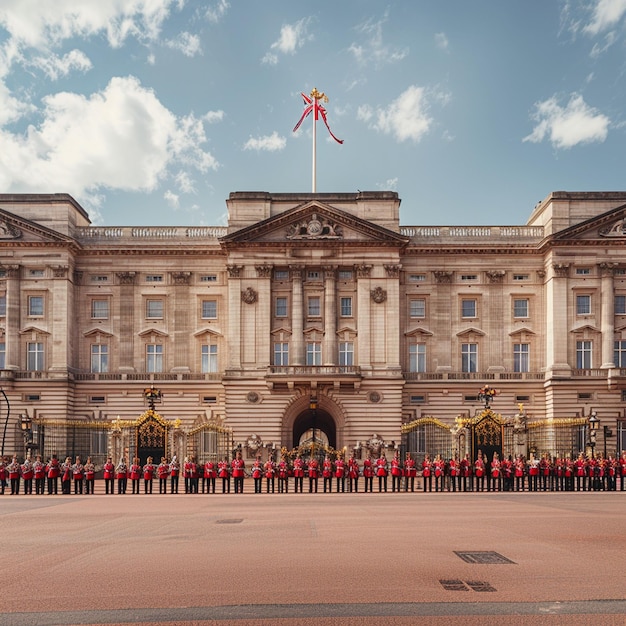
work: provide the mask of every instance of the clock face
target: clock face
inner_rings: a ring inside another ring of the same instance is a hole
[[[320,221],[315,219],[310,221],[307,227],[307,230],[308,234],[313,235],[319,235],[322,231],[322,225]]]

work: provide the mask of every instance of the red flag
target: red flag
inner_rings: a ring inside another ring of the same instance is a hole
[[[343,140],[338,139],[332,132],[327,121],[326,112],[325,108],[320,104],[318,98],[312,98],[303,93],[301,93],[305,106],[304,112],[298,122],[294,127],[293,132],[296,132],[304,120],[309,116],[311,112],[314,112],[314,119],[317,121],[321,115],[321,117],[331,137],[338,143],[343,144]]]

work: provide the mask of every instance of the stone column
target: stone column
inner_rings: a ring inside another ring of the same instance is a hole
[[[615,330],[614,325],[614,284],[613,280],[615,263],[600,263],[599,267],[601,278],[601,325],[602,341],[601,368],[608,369],[615,367],[614,358],[614,334]]]
[[[119,343],[119,363],[118,368],[122,371],[134,371],[134,313],[135,309],[134,294],[134,288],[136,272],[118,272],[117,275],[120,285],[120,319],[119,326],[120,330]]]
[[[173,318],[172,330],[173,328],[172,336],[173,360],[170,353],[169,358],[170,362],[174,369],[179,368],[183,370],[189,369],[189,364],[195,362],[195,355],[192,351],[192,356],[190,359],[190,350],[193,350],[189,341],[192,331],[190,324],[190,312],[188,304],[190,300],[189,295],[189,290],[192,274],[188,271],[170,272],[174,287],[173,291],[174,295],[173,312],[169,312],[165,319]]]
[[[53,275],[52,288],[49,292],[52,297],[50,312],[51,316],[51,323],[50,328],[53,345],[48,346],[45,360],[48,371],[66,373],[69,366],[74,365],[70,362],[73,352],[75,324],[67,312],[74,310],[72,292],[73,287],[68,279],[69,267],[64,265],[55,265],[50,267]]]
[[[290,365],[304,365],[304,347],[303,326],[304,322],[303,311],[303,291],[302,278],[303,268],[298,266],[291,267],[292,283],[292,331],[291,352],[289,361]]]
[[[257,275],[258,299],[256,318],[257,334],[257,363],[259,367],[268,367],[272,360],[271,328],[272,310],[271,283],[271,279],[273,268],[270,264],[255,265],[255,270]]]
[[[5,340],[6,355],[5,358],[5,368],[16,370],[23,369],[22,361],[20,357],[20,269],[20,265],[6,265],[6,317]]]
[[[371,305],[370,293],[371,279],[371,265],[360,265],[355,267],[358,281],[357,284],[358,316],[357,321],[358,343],[358,365],[363,369],[372,369],[371,356],[371,331],[370,327]]]
[[[568,361],[568,330],[569,326],[567,313],[568,307],[563,305],[569,301],[568,285],[569,263],[553,263],[546,287],[546,368],[554,375],[560,373],[564,375],[569,375],[572,369]]]
[[[235,265],[227,265],[228,279],[228,330],[227,345],[229,346],[228,365],[229,369],[241,369],[241,308],[242,304],[241,287],[241,279],[242,267]]]
[[[325,292],[324,309],[324,324],[325,330],[323,346],[323,364],[331,366],[337,364],[337,345],[336,341],[337,319],[336,284],[336,268],[332,267],[324,267]]]

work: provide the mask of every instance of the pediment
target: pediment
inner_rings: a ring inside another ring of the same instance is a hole
[[[112,333],[109,332],[102,329],[102,328],[97,327],[92,329],[91,329],[84,332],[83,335],[85,337],[90,337],[98,335],[100,335],[104,337],[113,337]]]
[[[50,334],[47,330],[37,327],[33,325],[30,325],[20,330],[19,333],[20,335],[24,335],[28,333],[49,335]]]
[[[199,330],[193,333],[194,338],[195,337],[199,337],[203,335],[211,335],[217,337],[223,337],[222,333],[218,332],[215,329],[207,327]]]
[[[591,218],[573,226],[567,228],[555,234],[553,238],[554,241],[589,240],[621,240],[626,242],[626,205],[621,205],[602,214]]]
[[[586,323],[582,323],[582,324],[573,328],[570,332],[573,333],[583,333],[587,331],[596,333],[600,333],[600,329],[595,326]]]
[[[337,244],[371,245],[396,247],[403,247],[409,242],[409,238],[325,203],[317,201],[311,201],[234,232],[220,239],[223,246],[229,248],[244,244],[254,244],[258,245],[279,243],[290,246],[317,245],[331,246]]]
[[[425,328],[421,327],[417,327],[405,333],[405,336],[409,337],[413,336],[421,336],[419,335],[428,336],[433,336],[433,333]]]
[[[0,246],[4,243],[19,244],[42,243],[73,244],[77,243],[72,238],[27,219],[18,216],[0,207]]]
[[[292,330],[288,328],[284,327],[280,327],[271,331],[271,334],[277,336],[282,334],[286,335],[290,335],[292,334]]]
[[[167,337],[170,335],[166,332],[162,331],[155,328],[148,328],[138,333],[138,336],[143,337],[153,335],[161,337]]]
[[[479,329],[474,327],[470,327],[456,333],[456,337],[461,337],[470,335],[474,334],[480,336],[485,336],[486,334],[485,332]]]
[[[512,337],[524,335],[533,335],[537,334],[531,329],[527,327],[520,327],[509,333],[509,336]]]

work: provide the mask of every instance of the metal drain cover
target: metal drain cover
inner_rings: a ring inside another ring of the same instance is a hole
[[[445,590],[452,591],[469,591],[468,587],[467,587],[463,581],[459,580],[441,580],[440,578],[439,583],[443,586]]]
[[[467,563],[480,564],[514,564],[516,563],[498,553],[493,551],[454,551],[454,553]]]
[[[236,518],[238,519],[224,519],[216,520],[217,525],[218,524],[236,524],[241,523],[244,519],[240,519]]]

